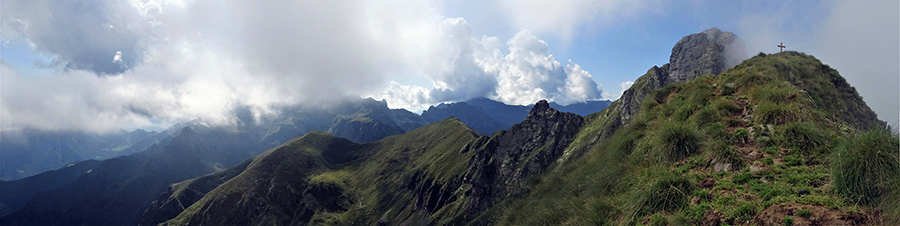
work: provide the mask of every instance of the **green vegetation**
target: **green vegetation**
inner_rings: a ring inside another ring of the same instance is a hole
[[[797,215],[801,217],[807,218],[811,216],[811,211],[808,209],[801,209],[796,211]]]
[[[900,163],[897,158],[897,148],[900,144],[900,139],[886,130],[867,132],[851,137],[840,144],[834,154],[833,174],[833,190],[853,201],[869,205],[877,205],[891,190],[897,190],[897,182],[900,178]]]
[[[533,225],[652,224],[664,218],[669,224],[698,225],[705,221],[704,214],[715,212],[722,214],[721,226],[728,222],[743,222],[754,219],[758,213],[776,204],[793,203],[826,207],[844,212],[860,211],[855,202],[847,202],[844,195],[834,192],[837,176],[834,166],[850,160],[840,160],[832,155],[841,141],[848,138],[845,132],[869,130],[879,125],[873,116],[832,107],[825,99],[842,106],[859,107],[858,100],[845,94],[856,94],[833,70],[809,56],[794,51],[771,55],[759,55],[719,76],[702,76],[692,81],[671,85],[654,91],[642,105],[632,124],[621,128],[593,146],[581,145],[585,149],[583,158],[573,160],[545,175],[529,195],[497,209],[489,216],[499,216],[501,225]],[[609,125],[611,115],[618,109],[608,109],[587,117],[585,127],[573,143],[583,144],[597,141],[584,133],[595,133]],[[769,169],[750,173],[751,152]],[[900,201],[885,201],[878,209],[887,210],[900,209]],[[729,172],[713,172],[714,163],[731,164]],[[708,176],[715,183],[709,188],[696,187]],[[897,154],[897,145],[893,145],[891,151],[882,152]],[[885,215],[900,216],[898,210]],[[900,197],[900,192],[885,194]],[[879,172],[892,172],[875,168]]]
[[[856,93],[833,69],[802,53],[786,52],[772,55],[759,55],[718,76],[707,75],[647,92],[638,112],[627,120],[619,117],[625,110],[616,105],[586,117],[584,124],[559,159],[547,159],[535,152],[527,152],[518,159],[489,158],[498,155],[483,147],[501,142],[504,131],[489,137],[478,136],[456,119],[450,119],[373,143],[351,146],[359,155],[346,158],[326,152],[335,142],[313,142],[327,137],[309,137],[289,142],[303,158],[292,157],[284,159],[309,165],[303,171],[296,167],[287,168],[303,175],[281,175],[340,192],[345,199],[329,202],[341,204],[337,210],[319,211],[312,218],[312,223],[372,225],[384,220],[390,224],[605,225],[668,225],[737,224],[760,219],[760,215],[784,203],[817,206],[797,211],[798,217],[808,217],[821,206],[840,214],[881,212],[885,219],[900,219],[900,172],[897,156],[900,139],[886,131],[872,130],[880,125]],[[272,167],[255,162],[245,172],[211,193],[225,196],[225,192],[244,194],[264,191],[250,186],[254,174],[267,174]],[[535,174],[526,174],[519,180],[496,180],[499,174],[519,176],[502,170],[528,170],[530,161],[547,161],[550,166]],[[794,225],[794,217],[784,217],[765,224]],[[558,140],[551,140],[529,149],[546,150]],[[191,214],[201,210],[195,205],[184,212]],[[502,199],[488,205],[485,197]],[[511,188],[509,193],[490,194],[502,191],[499,187]],[[643,89],[647,84],[636,84],[631,89]],[[271,150],[259,158],[279,153]],[[655,67],[647,75],[656,76]]]
[[[799,150],[805,154],[813,154],[816,149],[820,146],[826,144],[827,138],[825,134],[813,124],[804,122],[791,122],[784,126],[782,138],[787,147],[792,147],[799,148]]]
[[[658,213],[652,216],[650,220],[651,220],[650,226],[665,226],[669,224],[669,222],[667,218],[663,215]]]
[[[662,155],[669,161],[678,161],[687,157],[699,151],[702,139],[700,134],[693,128],[682,123],[674,122],[664,123],[660,131],[656,144],[660,149]]]
[[[783,224],[781,225],[788,226],[792,226],[794,223],[794,218],[790,216],[787,216],[783,218]]]

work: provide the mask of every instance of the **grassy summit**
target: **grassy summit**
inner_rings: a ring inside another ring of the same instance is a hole
[[[854,222],[880,223],[882,219],[897,220],[900,208],[896,200],[900,179],[898,171],[898,138],[887,131],[856,93],[837,72],[810,56],[795,51],[769,55],[761,54],[718,76],[708,75],[657,90],[644,101],[639,112],[632,122],[593,146],[588,145],[608,120],[612,108],[591,115],[570,149],[586,148],[584,157],[567,163],[544,177],[529,196],[515,201],[500,216],[499,224],[524,225],[662,224],[693,225],[725,223],[733,225],[757,224],[761,225],[782,224],[784,218],[800,210],[811,211],[812,217],[792,217],[793,223],[814,222],[827,225]],[[882,211],[882,216],[876,216],[875,208]]]
[[[489,137],[477,133],[454,117],[372,143],[359,144],[323,133],[311,133],[257,156],[241,173],[213,189],[166,224],[245,225],[249,224],[460,225],[686,225],[879,224],[900,221],[900,164],[897,159],[899,139],[890,132],[839,74],[813,57],[795,51],[768,55],[760,54],[718,76],[707,75],[648,91],[640,82],[665,73],[666,67],[652,69],[630,89],[643,91],[637,114],[622,118],[627,107],[611,107],[583,118],[551,109],[545,101],[536,104],[525,121]]]

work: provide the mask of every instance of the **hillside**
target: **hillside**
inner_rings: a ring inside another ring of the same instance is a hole
[[[513,225],[558,224],[656,224],[667,222],[677,225],[780,225],[786,220],[798,225],[812,224],[829,225],[883,224],[882,219],[897,219],[900,207],[896,201],[877,202],[877,197],[898,196],[887,192],[898,185],[898,163],[893,153],[897,153],[898,139],[884,129],[884,125],[837,72],[810,56],[795,51],[769,55],[761,54],[718,76],[707,75],[685,82],[671,84],[648,94],[632,121],[605,137],[600,128],[608,127],[620,108],[611,108],[589,116],[577,139],[568,148],[574,153],[583,153],[582,158],[570,159],[544,177],[529,196],[513,201],[496,216],[496,223]],[[645,77],[658,75],[652,69]],[[872,161],[860,163],[861,156]],[[861,169],[859,165],[868,165],[872,168]]]
[[[834,70],[812,57],[795,51],[769,55],[760,54],[717,76],[707,75],[665,85],[646,94],[635,114],[615,131],[606,133],[596,128],[609,127],[612,117],[621,117],[620,108],[609,108],[584,118],[552,109],[546,101],[538,102],[523,122],[489,136],[478,135],[455,117],[370,144],[357,144],[322,134],[307,135],[257,157],[246,170],[218,186],[164,224],[171,225],[196,224],[419,224],[582,225],[605,224],[745,225],[818,224],[882,224],[899,216],[900,203],[884,197],[898,197],[900,193],[889,193],[900,181],[895,154],[900,141],[887,131],[850,85]],[[188,181],[173,185],[171,191],[192,184]],[[328,160],[329,155],[351,156],[340,160]],[[163,195],[159,200],[171,200],[175,191]]]

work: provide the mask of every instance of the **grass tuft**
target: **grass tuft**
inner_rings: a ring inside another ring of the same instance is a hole
[[[697,152],[701,147],[702,135],[693,128],[683,123],[675,122],[670,122],[662,125],[660,129],[660,133],[657,140],[657,144],[661,151],[661,154],[669,161],[678,161],[687,157]]]
[[[845,141],[838,146],[834,156],[832,189],[853,201],[868,205],[877,205],[888,192],[897,189],[896,182],[900,176],[900,162],[898,162],[898,146],[900,146],[900,139],[888,131],[876,130],[857,135]]]
[[[797,105],[793,104],[784,104],[768,103],[764,103],[759,105],[755,109],[755,117],[758,121],[757,125],[758,124],[773,124],[780,125],[799,119],[800,109]]]
[[[827,136],[813,124],[804,122],[791,122],[784,126],[784,130],[782,134],[782,141],[787,144],[787,146],[799,148],[802,153],[809,154],[818,147],[826,143],[827,141]]]

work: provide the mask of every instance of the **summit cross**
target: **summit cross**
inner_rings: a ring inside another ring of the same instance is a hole
[[[778,45],[776,46],[780,48],[780,51],[778,52],[782,52],[784,47],[785,48],[787,47],[783,45],[783,42]]]

